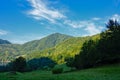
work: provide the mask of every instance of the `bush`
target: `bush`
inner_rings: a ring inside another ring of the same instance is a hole
[[[27,64],[29,68],[29,69],[33,70],[44,69],[45,70],[46,69],[47,70],[53,68],[56,64],[56,62],[55,62],[49,58],[47,57],[42,57],[40,58],[39,58],[35,59],[37,58],[29,60],[27,63]]]
[[[53,74],[59,74],[63,72],[63,68],[54,68],[52,71]]]

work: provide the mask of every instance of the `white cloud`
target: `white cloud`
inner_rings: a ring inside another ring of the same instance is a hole
[[[101,26],[97,26],[93,23],[88,23],[88,24],[85,29],[88,33],[88,35],[94,35],[101,32],[102,31],[102,27]]]
[[[7,31],[3,30],[0,29],[0,35],[7,35],[9,33]]]
[[[114,20],[120,21],[120,15],[116,14],[115,14],[110,18]]]
[[[101,20],[101,18],[95,17],[89,20],[83,21],[77,20],[79,21],[73,20],[74,21],[70,20],[69,19],[69,18],[62,13],[56,9],[54,7],[50,8],[51,6],[49,5],[51,5],[48,1],[48,0],[45,2],[45,0],[28,0],[28,1],[31,5],[32,9],[28,11],[28,14],[32,17],[37,20],[46,20],[52,23],[52,25],[55,24],[64,26],[67,25],[69,27],[71,27],[75,29],[80,29],[86,31],[86,33],[89,33],[86,35],[91,35],[99,33],[102,31],[102,28],[101,28],[95,24],[95,21],[97,21]]]
[[[101,26],[96,25],[95,22],[90,20],[86,21],[75,21],[67,20],[63,23],[73,28],[78,29],[84,30],[87,34],[84,35],[93,35],[99,33],[103,30],[103,27]]]
[[[66,24],[74,28],[80,28],[85,27],[86,23],[86,21],[76,21],[66,20],[65,19],[64,24]]]
[[[53,23],[57,22],[55,21],[63,18],[65,18],[65,17],[61,12],[56,9],[52,8],[52,10],[46,3],[45,5],[45,0],[28,0],[31,5],[31,6],[33,9],[28,11],[28,14],[32,16],[33,18],[37,20],[42,20],[40,19],[44,20],[44,19],[49,21]]]

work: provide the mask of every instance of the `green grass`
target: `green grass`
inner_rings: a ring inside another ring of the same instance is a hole
[[[40,70],[36,71],[23,73],[17,73],[17,75],[11,75],[7,72],[3,73],[0,73],[0,80],[120,80],[120,63],[119,65],[117,64],[118,65],[103,66],[104,67],[95,68],[87,69],[73,72],[58,74],[53,74],[49,71],[38,71]]]

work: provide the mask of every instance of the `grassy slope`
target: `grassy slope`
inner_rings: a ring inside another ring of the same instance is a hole
[[[120,80],[120,63],[118,66],[118,64],[116,65],[107,66],[96,68],[88,69],[75,72],[66,73],[53,75],[51,72],[43,71],[36,71],[20,74],[22,73],[18,73],[18,75],[10,75],[7,73],[0,73],[0,80]]]

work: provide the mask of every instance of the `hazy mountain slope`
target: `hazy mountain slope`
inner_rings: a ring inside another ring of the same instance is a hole
[[[10,41],[0,39],[0,44],[11,44],[11,42],[8,42]]]
[[[2,64],[6,64],[7,63],[17,57],[15,56],[19,56],[21,53],[20,54],[21,48],[21,46],[17,44],[1,44],[0,47],[0,66]]]

